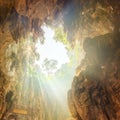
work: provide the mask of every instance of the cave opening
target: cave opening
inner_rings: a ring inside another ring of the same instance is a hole
[[[39,38],[35,41],[34,41],[32,32],[28,37],[27,40],[23,38],[21,41],[16,44],[15,42],[11,43],[8,47],[6,51],[6,66],[8,73],[9,76],[11,76],[11,84],[9,90],[12,90],[14,94],[13,100],[12,111],[16,113],[23,112],[23,115],[21,115],[17,114],[17,118],[25,120],[29,118],[29,117],[39,119],[56,120],[66,119],[71,117],[68,107],[67,98],[67,93],[70,88],[72,83],[72,79],[75,74],[76,67],[80,64],[81,61],[84,57],[84,52],[82,46],[82,44],[80,48],[80,43],[77,41],[73,49],[67,38],[67,37],[66,33],[65,33],[62,25],[60,25],[56,28],[52,28],[49,26],[45,24],[43,24],[41,28],[42,28],[44,34],[42,38],[38,37]],[[37,111],[42,109],[41,114],[37,113]],[[41,38],[43,42],[41,42]]]

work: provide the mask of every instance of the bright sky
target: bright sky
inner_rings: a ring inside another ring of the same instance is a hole
[[[44,25],[43,27],[42,25],[42,29],[44,30],[45,43],[42,45],[39,40],[38,43],[36,45],[37,51],[40,55],[40,60],[38,62],[39,65],[41,66],[46,58],[49,60],[56,60],[58,62],[57,67],[57,69],[54,71],[52,72],[56,72],[58,68],[59,70],[60,69],[62,65],[69,62],[69,58],[67,54],[67,49],[66,49],[64,44],[55,40],[54,39],[54,32],[51,28]],[[42,70],[42,67],[41,68]]]

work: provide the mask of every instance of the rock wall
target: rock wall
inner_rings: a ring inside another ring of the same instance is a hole
[[[76,36],[79,39],[83,41],[83,48],[86,54],[86,55],[82,62],[78,67],[77,70],[79,73],[78,75],[74,77],[73,82],[71,88],[68,93],[68,102],[70,110],[72,115],[75,120],[119,120],[120,118],[120,61],[120,23],[118,20],[120,17],[120,12],[119,8],[120,2],[116,0],[114,1],[105,0],[95,1],[96,0],[90,1],[86,1],[80,0],[81,9],[80,11],[81,15],[81,19],[79,23],[79,29],[77,29]]]
[[[118,47],[117,46],[119,38],[120,40],[120,35],[119,33],[117,37],[112,34],[106,34],[108,35],[104,35],[93,38],[92,39],[88,38],[85,40],[83,45],[86,53],[86,57],[84,58],[80,68],[84,67],[84,70],[81,70],[78,76],[75,76],[72,85],[71,89],[68,93],[68,99],[69,107],[73,117],[77,120],[119,120],[120,118],[120,48]]]

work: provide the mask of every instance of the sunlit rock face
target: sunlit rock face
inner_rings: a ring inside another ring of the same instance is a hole
[[[68,31],[68,36],[69,40],[74,41],[75,41],[75,37],[76,38],[81,41],[85,39],[86,37],[90,37],[92,38],[96,36],[103,35],[107,33],[108,33],[112,32],[114,28],[117,29],[118,29],[120,25],[119,24],[118,19],[120,19],[120,15],[119,6],[120,2],[117,0],[94,0],[90,1],[86,0],[66,0],[63,5],[63,12],[62,10],[63,16],[64,26],[66,31]]]
[[[120,4],[119,1],[92,1],[86,2],[81,0],[81,4],[83,5],[81,11],[81,22],[80,24],[83,29],[79,29],[78,32],[78,36],[81,35],[83,40],[83,47],[86,54],[85,57],[79,66],[78,65],[77,71],[79,71],[78,75],[74,77],[71,89],[68,93],[68,102],[71,113],[73,117],[77,120],[119,120],[120,118],[120,83],[120,61],[120,45],[119,47],[120,34],[119,36],[120,25],[117,19],[120,17],[120,12],[118,8],[119,4]]]
[[[44,20],[45,21],[51,21],[53,17],[55,9],[57,8],[56,0],[48,0],[50,1],[42,0],[14,0],[8,1],[10,0],[3,0],[5,1],[0,0],[0,25],[3,32],[5,32],[5,30],[4,28],[7,23],[8,29],[9,29],[11,34],[14,41],[18,42],[19,38],[20,40],[22,36],[23,37],[25,38],[28,34],[29,33],[33,33],[34,36],[33,37],[35,41],[38,37],[43,35],[42,28],[41,30],[41,26]]]
[[[83,60],[83,64],[79,67],[81,68],[85,65],[86,65],[85,70],[82,70],[78,76],[74,77],[71,90],[68,93],[68,101],[70,109],[71,112],[73,117],[77,120],[119,120],[120,116],[120,89],[120,53],[120,49],[118,46],[117,48],[118,41],[116,41],[120,39],[120,36],[115,36],[112,34],[106,34],[108,35],[100,36],[96,37],[92,39],[86,39],[83,44],[86,55],[85,59]]]

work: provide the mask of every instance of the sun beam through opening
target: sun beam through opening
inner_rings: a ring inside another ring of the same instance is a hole
[[[66,48],[66,45],[61,42],[55,40],[54,38],[55,34],[54,30],[48,26],[44,25],[43,27],[42,25],[43,32],[44,30],[45,43],[43,44],[40,43],[40,41],[39,39],[36,45],[36,49],[37,51],[40,55],[40,59],[37,61],[36,62],[40,67],[43,73],[47,74],[45,75],[51,74],[55,74],[56,71],[60,69],[63,64],[69,63],[69,61],[70,61],[68,56],[68,52]],[[45,64],[50,66],[51,67],[46,67]]]
[[[67,100],[67,93],[71,86],[72,81],[75,74],[75,70],[78,65],[79,65],[81,61],[84,56],[84,52],[82,51],[82,47],[80,47],[79,42],[75,42],[75,47],[73,48],[70,47],[70,43],[66,40],[66,36],[62,36],[62,38],[58,31],[57,33],[60,38],[58,41],[55,37],[56,33],[54,28],[49,27],[51,26],[43,25],[42,28],[44,32],[44,40],[45,38],[44,44],[41,44],[40,39],[36,41],[34,41],[31,33],[27,40],[21,40],[18,44],[14,43],[11,44],[6,52],[6,57],[9,58],[8,64],[9,68],[9,74],[10,76],[14,76],[14,79],[18,81],[15,86],[14,89],[18,93],[16,103],[16,108],[22,109],[26,109],[29,112],[34,112],[38,113],[38,111],[42,109],[42,113],[39,113],[40,115],[43,114],[49,118],[46,120],[56,120],[56,119],[60,120],[64,120],[70,116]],[[64,41],[62,40],[61,40],[63,37]],[[37,57],[37,54],[39,56],[41,57]],[[64,31],[62,31],[63,33],[64,35]]]

